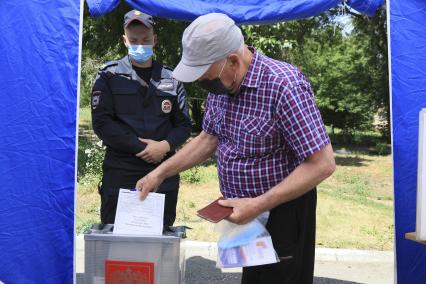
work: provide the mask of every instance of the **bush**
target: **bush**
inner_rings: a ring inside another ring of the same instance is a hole
[[[182,181],[193,184],[199,183],[201,180],[201,176],[200,171],[198,166],[196,166],[192,168],[183,172],[181,175],[181,177]]]
[[[86,176],[90,175],[91,176],[100,177],[102,173],[102,164],[104,157],[105,152],[105,148],[100,140],[96,141],[85,137],[80,137],[79,141],[78,158],[78,175],[80,180]]]
[[[81,72],[80,103],[80,107],[86,107],[90,106],[91,101],[91,92],[92,86],[98,70],[102,64],[103,61],[100,59],[96,59],[85,57],[82,61]]]
[[[374,150],[377,155],[387,155],[391,152],[389,144],[385,143],[377,143],[375,146],[375,150]]]
[[[340,131],[333,134],[330,133],[329,135],[333,145],[336,146],[342,146],[365,147],[374,147],[378,144],[383,143],[387,140],[381,136],[380,133],[369,131],[362,132],[360,131]]]

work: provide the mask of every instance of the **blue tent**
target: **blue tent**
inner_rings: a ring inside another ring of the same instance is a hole
[[[73,283],[74,229],[74,210],[76,182],[76,135],[77,129],[79,50],[81,43],[82,11],[83,2],[75,0],[36,1],[24,0],[20,1],[4,0],[0,2],[0,55],[0,103],[4,106],[0,114],[0,189],[0,280],[9,283]],[[390,32],[392,92],[394,169],[397,261],[399,283],[426,283],[426,247],[404,239],[403,233],[414,230],[415,216],[416,161],[418,112],[421,107],[426,107],[426,70],[419,68],[426,65],[426,38],[424,34],[426,19],[426,4],[419,0],[414,1],[390,0]],[[127,0],[132,6],[156,16],[188,21],[208,12],[224,12],[240,23],[269,23],[303,18],[315,15],[341,4],[341,0],[249,0],[245,1],[223,0],[162,1],[144,0]],[[383,0],[350,0],[344,2],[353,9],[371,16],[381,4]],[[100,16],[116,8],[120,0],[88,0],[90,11],[94,16]]]
[[[388,19],[390,32],[388,36],[390,40],[390,51],[392,122],[392,130],[395,220],[395,236],[397,275],[398,283],[426,283],[426,246],[404,239],[404,233],[415,231],[416,208],[416,200],[418,141],[418,121],[420,108],[426,108],[426,46],[426,1],[402,1],[394,0],[389,3]]]
[[[201,15],[213,12],[220,12],[228,15],[234,19],[237,23],[268,23],[306,18],[312,16],[319,14],[344,2],[350,7],[362,13],[372,16],[382,4],[384,0],[352,0],[348,1],[334,0],[248,0],[244,1],[226,0],[193,0],[189,1],[171,0],[166,1],[144,0],[126,0],[132,6],[151,15],[171,19],[187,21],[191,21]],[[121,0],[86,0],[90,12],[92,16],[101,16],[115,9],[119,4]]]

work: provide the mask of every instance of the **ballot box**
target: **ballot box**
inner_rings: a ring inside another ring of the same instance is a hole
[[[166,230],[162,236],[144,236],[122,235],[112,234],[113,225],[94,225],[91,230],[84,235],[85,247],[85,263],[84,284],[97,284],[104,283],[108,284],[129,283],[156,284],[165,283],[169,284],[180,283],[184,283],[185,271],[185,260],[184,249],[185,227],[171,227]]]

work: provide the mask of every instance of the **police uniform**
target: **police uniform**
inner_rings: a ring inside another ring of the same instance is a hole
[[[186,93],[182,83],[172,78],[172,70],[153,60],[150,79],[148,83],[140,77],[134,69],[128,56],[120,60],[107,63],[99,71],[92,90],[92,122],[94,131],[107,147],[102,167],[103,171],[102,184],[99,190],[101,197],[101,223],[114,223],[119,188],[133,188],[138,180],[158,166],[146,162],[134,155],[145,149],[146,145],[140,141],[137,137],[159,141],[166,140],[170,145],[171,149],[164,159],[168,158],[174,154],[177,147],[184,143],[190,135],[191,124],[187,104],[185,99]],[[165,180],[160,186],[157,192],[166,194],[164,225],[172,225],[176,215],[176,206],[179,183],[179,176],[177,175]]]

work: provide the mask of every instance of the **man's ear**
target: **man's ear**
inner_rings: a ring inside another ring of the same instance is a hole
[[[126,36],[125,35],[121,36],[123,37],[123,42],[126,47],[128,47],[127,40],[126,41]]]
[[[238,67],[240,63],[240,59],[237,53],[233,53],[229,55],[228,58],[231,65],[231,67]]]

